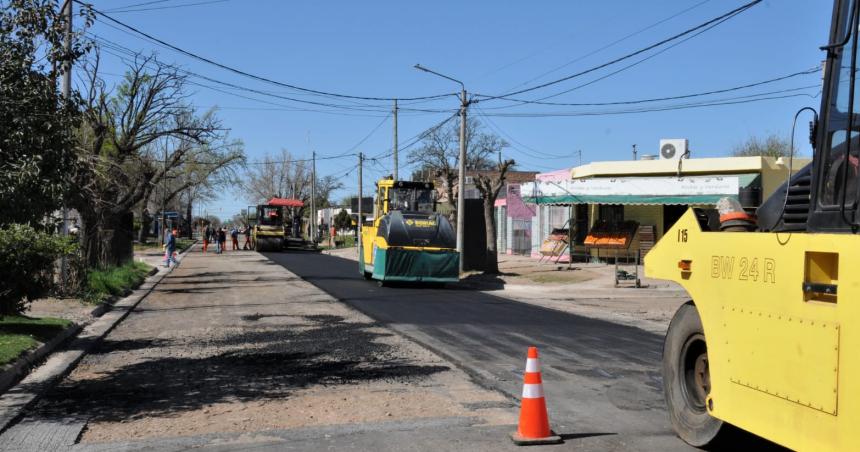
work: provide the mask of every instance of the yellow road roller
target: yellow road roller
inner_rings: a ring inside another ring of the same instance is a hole
[[[813,163],[788,177],[786,182],[754,214],[727,207],[716,219],[694,209],[688,210],[645,257],[645,274],[649,277],[675,281],[684,287],[692,298],[675,313],[666,335],[662,361],[664,393],[673,427],[681,438],[693,446],[705,446],[721,440],[733,425],[791,449],[815,451],[860,451],[860,277],[852,276],[851,269],[860,269],[860,125],[857,79],[858,35],[860,31],[860,0],[837,0],[828,42],[822,49],[826,54],[820,111],[808,109],[813,116],[810,138],[814,150]]]

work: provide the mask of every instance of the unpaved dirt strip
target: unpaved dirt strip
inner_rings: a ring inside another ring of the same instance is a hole
[[[516,409],[506,397],[473,384],[468,376],[437,356],[381,326],[255,252],[233,252],[222,255],[206,254],[194,250],[121,325],[24,419],[28,422],[73,418],[87,420],[80,442],[109,442],[166,437],[343,424],[387,422],[394,420],[455,417],[468,418],[471,424],[496,425],[516,423]]]

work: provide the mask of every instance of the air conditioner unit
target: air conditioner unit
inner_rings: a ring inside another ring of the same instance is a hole
[[[689,151],[688,146],[689,144],[687,139],[660,139],[660,159],[667,160],[677,160],[683,158],[689,158],[688,151]]]

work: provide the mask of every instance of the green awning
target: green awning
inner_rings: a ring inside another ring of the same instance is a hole
[[[523,198],[525,203],[550,205],[555,204],[563,205],[578,204],[612,204],[635,205],[686,205],[690,204],[697,205],[714,205],[720,199],[724,197],[732,197],[737,198],[737,195],[705,195],[671,196],[627,195],[590,195],[576,196],[570,195],[560,196]]]
[[[752,173],[748,174],[739,174],[735,176],[738,177],[739,184],[739,188],[757,187],[761,189],[761,175],[758,173]]]

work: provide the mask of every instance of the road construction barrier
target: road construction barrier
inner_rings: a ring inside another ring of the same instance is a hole
[[[550,428],[542,382],[537,347],[529,347],[527,356],[518,429],[515,433],[511,434],[511,438],[516,445],[556,444],[562,442],[561,437],[555,434]]]

